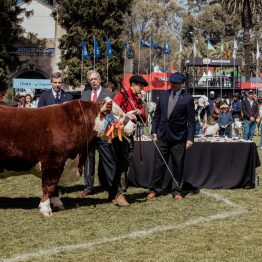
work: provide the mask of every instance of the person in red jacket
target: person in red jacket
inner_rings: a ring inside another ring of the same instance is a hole
[[[145,110],[143,106],[143,102],[139,96],[143,88],[148,85],[148,82],[142,77],[138,75],[135,75],[130,78],[130,87],[126,89],[126,92],[122,91],[117,94],[113,99],[114,102],[121,107],[121,108],[127,115],[132,121],[146,122],[146,115]],[[117,161],[117,168],[116,175],[118,182],[120,192],[125,192],[127,187],[127,179],[128,169],[130,165],[130,161],[133,153],[134,143],[133,135],[128,137],[124,136],[121,142],[117,137],[112,140],[113,144],[116,155]]]
[[[130,78],[129,83],[130,81],[130,87],[126,89],[126,93],[122,91],[117,94],[113,99],[114,102],[120,106],[123,111],[129,115],[133,119],[137,119],[139,122],[140,118],[139,115],[142,117],[143,121],[146,121],[146,115],[145,110],[143,107],[143,103],[142,99],[138,96],[143,88],[148,85],[148,82],[142,77],[138,75],[135,75]]]

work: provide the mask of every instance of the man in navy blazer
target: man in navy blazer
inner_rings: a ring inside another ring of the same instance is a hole
[[[63,80],[62,76],[60,72],[55,72],[57,73],[53,73],[51,77],[51,82],[52,88],[49,90],[44,91],[40,96],[37,107],[41,107],[56,104],[64,103],[64,102],[72,100],[73,98],[71,94],[65,92],[61,89],[63,84]]]
[[[151,128],[152,137],[155,141],[167,164],[170,156],[171,156],[173,167],[173,172],[174,178],[172,184],[172,189],[171,193],[176,200],[182,200],[182,189],[183,179],[182,179],[185,150],[189,148],[193,145],[194,138],[195,120],[194,106],[193,97],[183,89],[183,83],[185,82],[185,78],[183,74],[179,72],[171,74],[169,81],[171,86],[170,90],[165,91],[160,95],[152,122],[152,130]],[[166,169],[166,166],[159,152],[156,150],[154,162],[154,184],[149,193],[146,199],[151,199],[158,196],[162,189],[162,184]]]

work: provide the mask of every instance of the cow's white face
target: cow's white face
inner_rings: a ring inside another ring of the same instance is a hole
[[[103,137],[105,133],[105,128],[107,124],[107,116],[110,115],[114,118],[115,118],[115,121],[120,121],[124,122],[124,133],[127,135],[132,135],[136,128],[136,124],[131,121],[131,120],[126,118],[126,115],[118,105],[112,101],[112,99],[108,97],[107,96],[104,100],[105,103],[101,106],[100,110],[100,114],[96,117],[95,123],[94,130],[98,132],[98,136],[100,137],[102,136]],[[102,114],[106,115],[103,117],[101,117],[101,113]]]

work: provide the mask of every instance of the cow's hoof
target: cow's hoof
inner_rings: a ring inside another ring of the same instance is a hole
[[[61,211],[65,209],[63,203],[59,197],[52,197],[51,199],[51,203],[54,209],[59,210],[57,211]]]
[[[41,214],[45,217],[51,217],[52,216],[52,212],[42,212],[40,211]]]
[[[39,205],[40,211],[40,213],[46,217],[50,217],[52,214],[52,210],[50,206],[50,199],[46,199],[48,200],[42,202],[42,200]]]

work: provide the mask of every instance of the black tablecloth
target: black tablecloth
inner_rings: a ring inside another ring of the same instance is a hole
[[[184,164],[184,177],[185,185],[189,185],[198,188],[222,188],[226,189],[235,188],[253,188],[255,185],[255,171],[256,167],[260,166],[260,161],[255,143],[231,143],[229,142],[225,143],[217,142],[213,143],[207,142],[195,142],[193,147],[187,150],[186,152]],[[141,142],[142,162],[141,162],[139,142],[135,142],[135,151],[129,174],[129,182],[135,186],[148,188],[152,187],[153,181],[154,154],[155,152],[154,143],[147,141],[149,142]],[[172,180],[170,174],[166,171],[163,188],[167,188],[170,184]],[[170,161],[168,165],[172,168]]]

